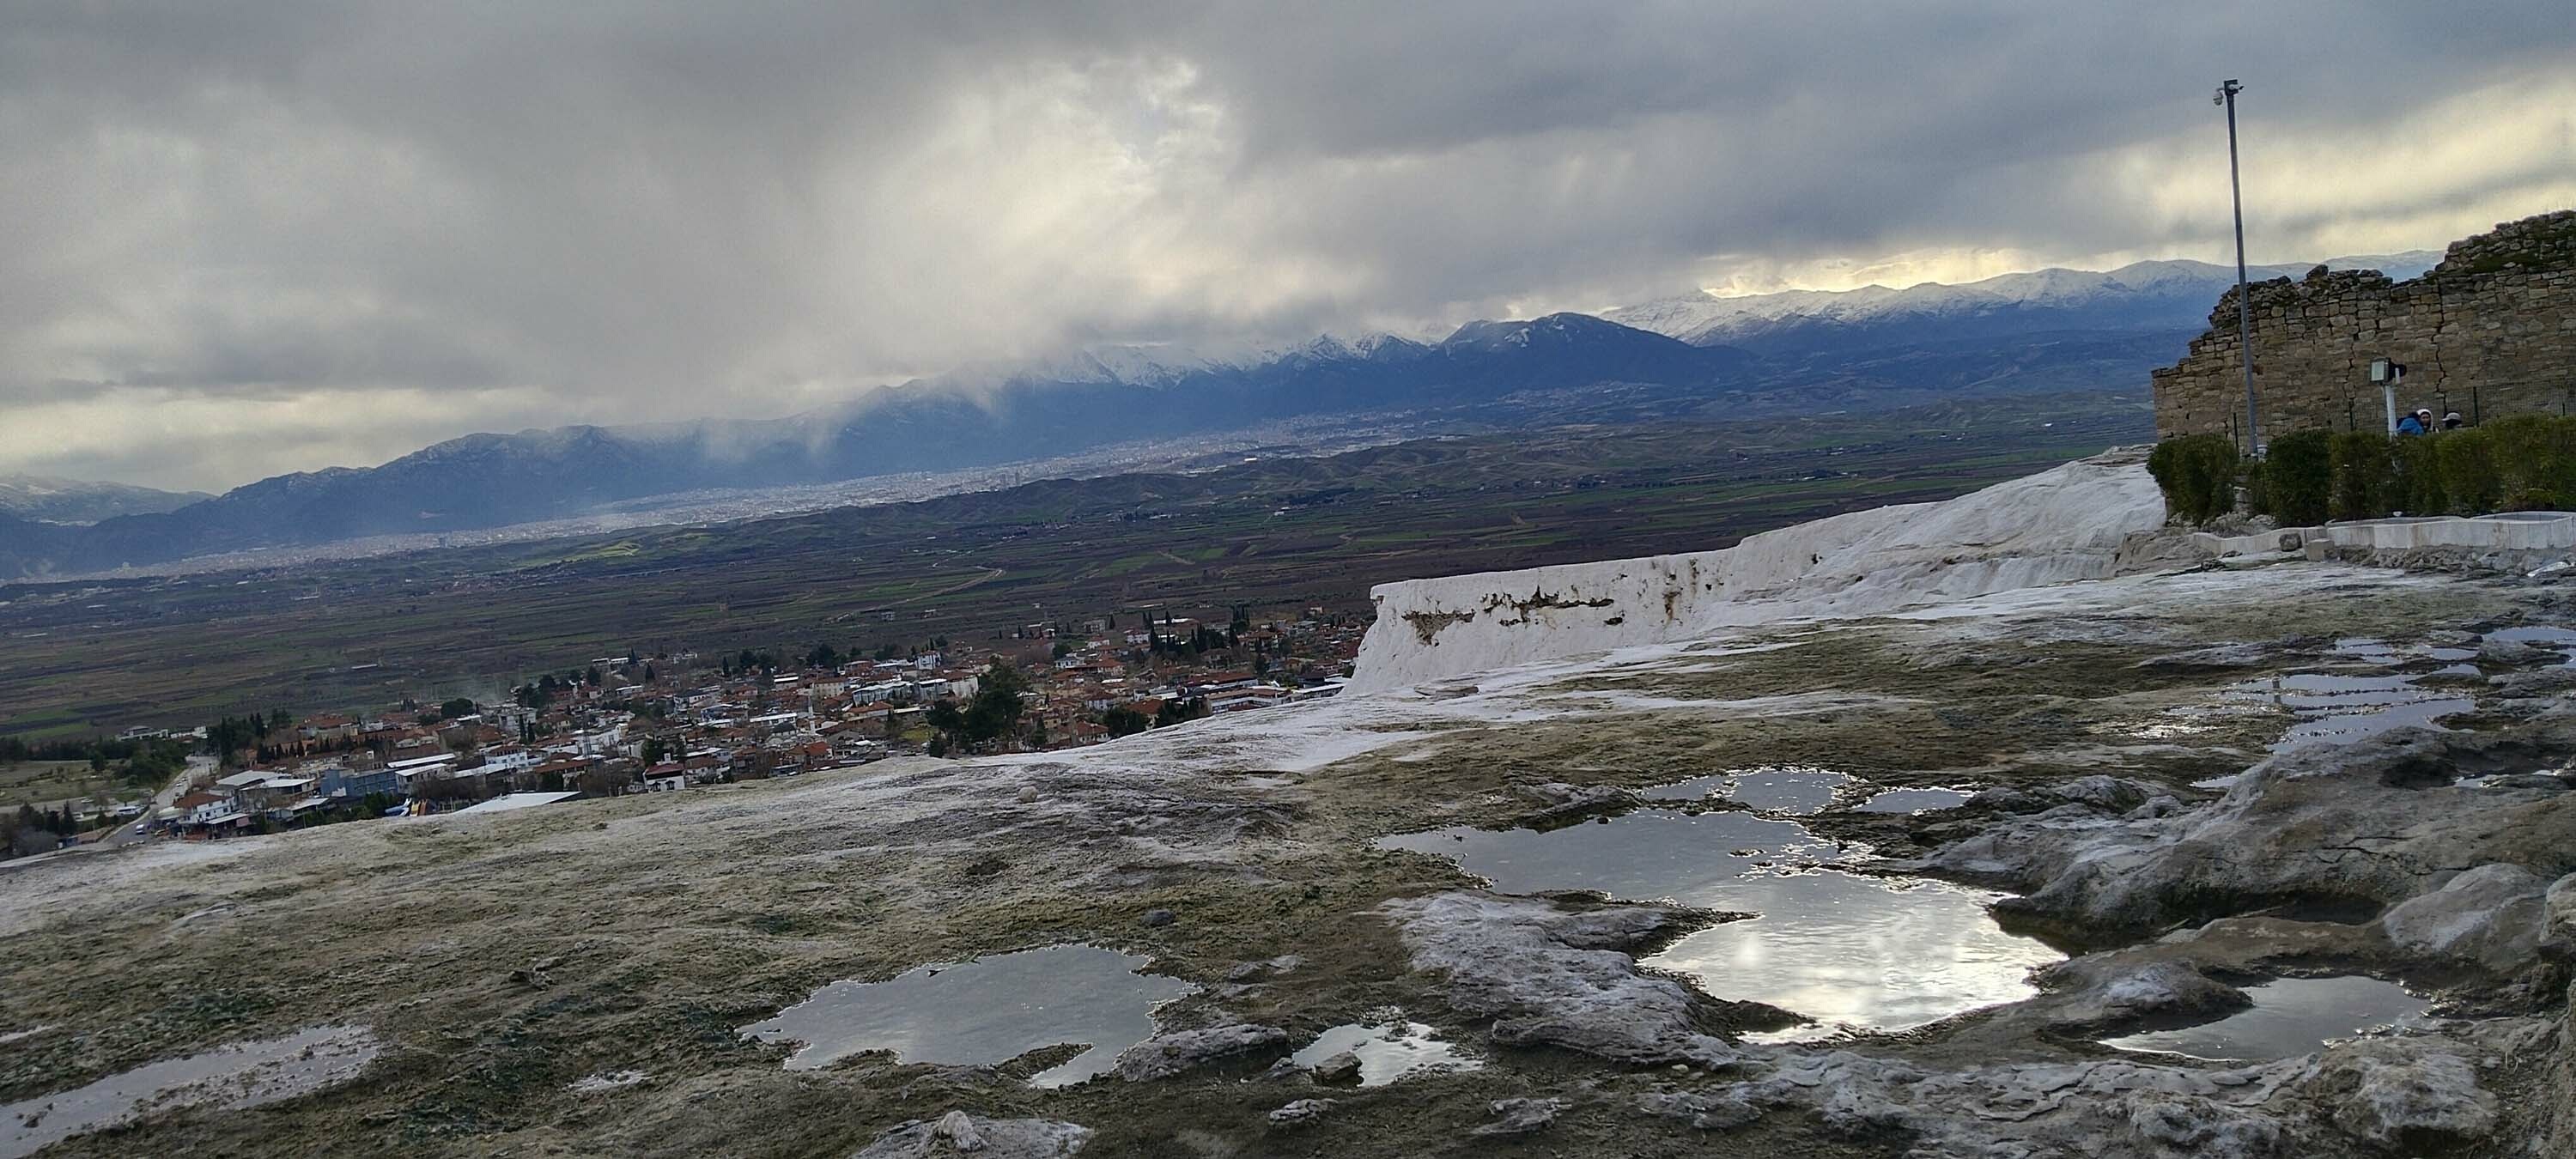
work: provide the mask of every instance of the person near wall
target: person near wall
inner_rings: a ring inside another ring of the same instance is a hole
[[[2447,412],[2441,420],[2441,429],[2446,431],[2460,429],[2466,425],[2462,415],[2458,412]]]
[[[2397,427],[2398,435],[2417,436],[2427,434],[2432,415],[2429,409],[2421,409],[2401,419]]]

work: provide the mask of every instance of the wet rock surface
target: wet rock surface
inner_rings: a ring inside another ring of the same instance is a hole
[[[1273,1130],[1292,1130],[1310,1126],[1329,1112],[1336,1104],[1335,1100],[1327,1098],[1312,1098],[1292,1101],[1269,1112],[1266,1120]]]
[[[1493,1101],[1488,1108],[1494,1120],[1475,1128],[1468,1134],[1479,1137],[1500,1137],[1532,1134],[1550,1126],[1567,1104],[1562,1100],[1551,1098],[1529,1098],[1525,1097]]]
[[[2576,939],[2566,768],[2576,737],[2547,682],[2565,655],[2460,658],[2497,626],[2567,623],[2575,603],[2545,586],[2297,565],[2048,587],[1920,614],[1807,623],[1485,674],[1426,696],[1355,697],[1161,730],[1075,753],[884,765],[732,789],[563,805],[472,825],[358,825],[13,870],[0,898],[0,1028],[45,1027],[0,1051],[0,1099],[24,1103],[321,1015],[363,1010],[384,1054],[327,1094],[238,1113],[213,1102],[55,1141],[52,1153],[1133,1155],[2002,1156],[2558,1156],[2576,1154],[2566,990]],[[1723,968],[1683,976],[1651,965],[1692,937],[1761,952],[1796,890],[1715,908],[1488,887],[1454,863],[1377,843],[1446,827],[1573,826],[1609,845],[1656,809],[1740,828],[1789,816],[1703,793],[1646,801],[1636,791],[1759,769],[1825,769],[1849,780],[1797,811],[1805,852],[1748,869],[1807,886],[1838,874],[1874,891],[2012,889],[2008,925],[2049,938],[2051,960],[2010,1000],[1901,1029],[1812,1035],[1797,1022],[1869,980],[1749,1003],[1727,1000]],[[949,1035],[981,1013],[1008,1031],[989,1052],[945,1057],[889,1038],[789,1071],[797,1042],[739,1038],[843,979],[861,986],[1074,945],[1122,956],[1117,985],[1170,985],[1085,1080],[1035,1084],[1100,1045],[1094,1030],[1041,1028],[1043,970],[927,1022]],[[2364,1035],[2333,1027],[2289,1057],[2240,1063],[2118,1050],[2113,1039],[2220,1026],[2273,984],[2342,977],[2404,982],[2431,1011]],[[2321,674],[2394,696],[2471,702],[2432,721],[2275,749],[2293,728],[2384,705],[2306,707],[2242,689]],[[1354,1075],[1348,1028],[1381,1046],[1453,1048],[1466,1063]],[[1858,807],[1882,792],[1975,787],[1957,809],[1873,814]],[[2437,694],[2401,687],[2463,664]],[[1330,1041],[1318,1067],[1275,1055]]]
[[[1279,1027],[1233,1024],[1159,1035],[1129,1048],[1120,1056],[1113,1069],[1119,1078],[1133,1082],[1163,1079],[1216,1060],[1285,1044],[1290,1035]]]
[[[2500,975],[2516,972],[2534,964],[2544,929],[2544,898],[2550,883],[2515,864],[2494,863],[2459,873],[2440,887],[2397,904],[2379,918],[2381,931],[2398,950],[2423,957],[2463,959]]]
[[[1705,1001],[1673,980],[1642,975],[1633,956],[1622,951],[1684,927],[1684,916],[1663,908],[1623,906],[1570,910],[1548,901],[1459,892],[1388,903],[1384,911],[1401,926],[1414,967],[1443,975],[1448,1002],[1464,1011],[1493,1018],[1491,1035],[1506,1044],[1555,1046],[1626,1064],[1685,1063],[1721,1068],[1737,1061],[1736,1050],[1699,1027]]]
[[[990,1159],[1055,1159],[1082,1153],[1094,1132],[1076,1124],[1037,1119],[994,1119],[977,1117],[963,1111],[952,1111],[935,1121],[900,1124],[857,1153],[852,1159],[918,1159],[931,1156],[972,1155]]]

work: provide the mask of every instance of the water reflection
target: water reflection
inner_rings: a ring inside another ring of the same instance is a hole
[[[1802,1037],[1820,1036],[1841,1029],[1894,1029],[1927,1023],[1975,1007],[2019,1000],[2037,992],[2026,979],[2030,970],[2062,957],[2034,939],[2004,933],[1984,908],[2002,895],[1927,881],[1893,881],[1824,869],[1802,872],[1752,875],[1735,881],[1722,899],[1696,903],[1756,912],[1761,916],[1701,930],[1647,960],[1645,964],[1689,973],[1713,996],[1771,1004],[1818,1020]]]
[[[1967,791],[1949,788],[1901,788],[1881,791],[1856,808],[1858,812],[1892,814],[1912,814],[1959,807],[1974,795]]]
[[[2474,710],[2473,699],[2445,695],[2418,685],[2416,677],[2299,674],[2256,681],[2237,686],[2230,694],[2240,699],[2267,701],[2290,711],[2298,720],[2271,748],[2276,753],[2315,744],[2345,744],[2411,725],[2439,729],[2438,719]]]
[[[1107,1070],[1121,1052],[1155,1033],[1154,1008],[1197,989],[1185,981],[1136,972],[1150,960],[1076,943],[989,957],[962,964],[918,967],[882,983],[834,982],[772,1019],[743,1028],[742,1034],[763,1041],[804,1043],[786,1062],[788,1069],[814,1069],[859,1052],[890,1051],[902,1062],[959,1065],[993,1065],[1049,1045],[1078,1044],[1090,1049],[1031,1078],[1031,1086],[1050,1087],[1077,1083]]]
[[[1631,900],[1670,899],[1696,905],[1711,905],[1727,883],[1770,862],[1812,863],[1830,856],[1835,848],[1797,823],[1739,813],[1686,814],[1659,810],[1641,810],[1600,821],[1551,830],[1486,831],[1463,826],[1380,839],[1380,848],[1406,849],[1450,857],[1506,894],[1588,889]]]
[[[1734,813],[1689,815],[1644,809],[1608,821],[1549,831],[1451,829],[1384,839],[1381,846],[1442,854],[1513,894],[1584,888],[1631,900],[1669,898],[1685,904],[1760,915],[1702,930],[1649,959],[1648,964],[1689,974],[1713,997],[1770,1003],[1816,1019],[1813,1035],[1844,1029],[1891,1029],[1917,1025],[1976,1007],[2026,998],[2034,992],[2024,977],[2031,968],[2061,959],[2041,942],[2002,932],[1984,907],[2000,895],[1921,880],[1881,878],[1815,867],[1835,850],[1796,822]]]
[[[1649,788],[1641,794],[1648,801],[1698,801],[1721,798],[1736,801],[1754,810],[1795,815],[1813,815],[1830,806],[1838,789],[1854,780],[1848,774],[1809,766],[1763,766],[1704,776]]]
[[[80,1134],[134,1121],[152,1114],[200,1105],[242,1109],[280,1101],[351,1080],[378,1056],[381,1048],[373,1033],[364,1027],[343,1025],[313,1028],[277,1039],[224,1046],[195,1055],[153,1063],[76,1088],[0,1107],[0,1157],[15,1159]]]
[[[1353,1053],[1360,1063],[1359,1086],[1380,1086],[1414,1074],[1476,1070],[1484,1065],[1480,1060],[1461,1054],[1455,1045],[1437,1039],[1435,1028],[1391,1014],[1375,1024],[1343,1024],[1324,1031],[1316,1040],[1290,1057],[1296,1065],[1312,1068],[1344,1052]]]
[[[2283,978],[2245,989],[2255,1005],[2230,1016],[2197,1026],[2143,1033],[2105,1040],[2105,1044],[2127,1050],[2172,1053],[2210,1060],[2256,1062],[2296,1057],[2319,1049],[2330,1040],[2409,1020],[2421,1014],[2429,1004],[2393,984],[2368,977]]]

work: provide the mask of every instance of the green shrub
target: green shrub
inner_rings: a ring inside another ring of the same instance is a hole
[[[2165,498],[2170,520],[2195,524],[2205,523],[2233,510],[2239,456],[2232,440],[2220,435],[2204,434],[2178,437],[2158,443],[2149,456],[2148,465]]]
[[[2442,487],[2456,510],[2471,515],[2495,511],[2503,496],[2503,482],[2496,463],[2493,438],[2487,430],[2473,428],[2442,433],[2435,442],[2435,456]]]
[[[2399,489],[2391,437],[2379,432],[2352,431],[2337,433],[2331,437],[2331,472],[2332,484],[2329,514],[2335,520],[2367,519],[2385,516],[2396,507],[2394,500]]]
[[[2322,429],[2288,432],[2272,440],[2263,467],[2262,503],[2255,510],[2272,516],[2285,526],[2312,526],[2327,521],[2332,485],[2331,433]]]
[[[2560,509],[2576,503],[2576,419],[2526,413],[2498,419],[2482,428],[2492,441],[2494,462],[2498,472],[2502,506],[2507,510]]]
[[[2404,437],[2395,440],[2392,447],[2396,477],[2392,502],[2395,508],[2411,515],[2439,515],[2449,511],[2449,503],[2438,466],[2438,443],[2442,435],[2422,437]]]

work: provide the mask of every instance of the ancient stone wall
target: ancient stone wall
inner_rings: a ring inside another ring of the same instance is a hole
[[[2368,380],[2369,362],[2383,356],[2408,366],[2398,399],[2401,414],[2420,407],[2460,413],[2474,422],[2518,412],[2576,413],[2576,211],[2562,211],[2513,222],[2453,244],[2440,264],[2419,278],[2397,283],[2376,271],[2311,271],[2302,281],[2282,278],[2251,285],[2255,374],[2264,439],[2297,429],[2385,429],[2382,389]],[[2245,415],[2236,294],[2231,288],[2211,313],[2211,324],[2179,364],[2152,372],[2158,436],[2215,432],[2242,440]]]

